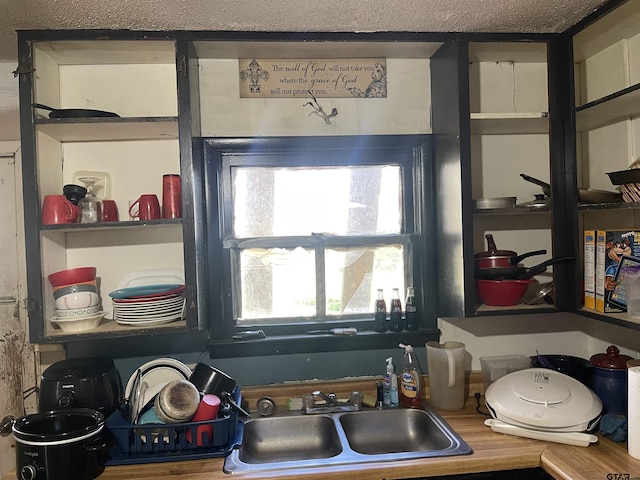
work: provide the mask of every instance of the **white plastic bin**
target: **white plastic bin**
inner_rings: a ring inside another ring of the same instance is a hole
[[[628,316],[636,319],[640,319],[640,266],[628,266],[623,269],[623,277],[622,281],[625,293],[626,299]]]
[[[531,367],[531,359],[522,355],[504,355],[502,356],[480,357],[481,368],[482,372],[484,389],[486,390],[489,385],[496,380],[509,373],[525,369]]]

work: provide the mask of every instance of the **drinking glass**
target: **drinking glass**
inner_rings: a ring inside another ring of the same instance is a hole
[[[87,194],[78,202],[79,214],[79,223],[95,223],[103,221],[103,202],[95,195],[94,190],[95,184],[101,179],[98,177],[81,177],[77,179],[87,187]]]

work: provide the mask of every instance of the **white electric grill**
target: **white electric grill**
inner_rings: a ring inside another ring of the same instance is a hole
[[[602,403],[595,393],[574,378],[553,370],[542,368],[531,368],[510,373],[493,382],[485,392],[486,405],[494,419],[484,422],[494,430],[514,435],[585,446],[596,441],[597,437],[588,433],[596,427],[601,417],[603,408]]]

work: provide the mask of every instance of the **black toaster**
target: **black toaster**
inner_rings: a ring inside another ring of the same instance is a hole
[[[121,378],[112,359],[104,357],[92,357],[69,359],[57,362],[48,367],[41,376],[38,407],[40,412],[70,408],[89,408],[100,411],[106,419],[121,403],[123,399],[123,390]]]

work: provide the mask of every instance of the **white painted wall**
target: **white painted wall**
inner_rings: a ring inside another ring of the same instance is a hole
[[[22,219],[22,194],[20,168],[19,142],[0,142],[0,219],[0,251],[2,255],[0,262],[0,419],[6,415],[21,416],[25,410],[23,392],[35,384],[33,351],[27,337],[27,324],[25,312],[21,299],[25,297],[24,229]],[[13,437],[0,437],[0,477],[6,475],[15,465],[15,450],[13,446]],[[29,400],[33,406],[35,394]]]
[[[481,370],[479,357],[515,354],[529,356],[536,354],[536,350],[543,354],[564,354],[589,359],[593,354],[605,352],[608,345],[617,345],[622,353],[640,359],[640,332],[624,328],[568,313],[540,314],[469,318],[442,318],[438,320],[438,326],[442,332],[441,341],[458,341],[466,344],[468,369]]]
[[[228,95],[229,88],[237,87],[237,65],[235,61],[213,60],[201,64],[201,87],[208,93],[203,96],[203,130],[206,135],[224,135],[257,134],[270,135],[303,134],[347,134],[408,133],[430,133],[430,123],[428,114],[430,107],[429,89],[428,60],[389,60],[389,99],[321,99],[321,103],[328,109],[336,106],[340,113],[333,124],[337,129],[326,132],[326,125],[314,116],[309,116],[302,107],[300,99],[239,99]],[[627,354],[638,357],[640,349],[640,333],[568,314],[551,316],[539,315],[488,317],[468,319],[441,319],[442,340],[458,340],[466,343],[472,370],[480,370],[479,357],[484,356],[518,353],[528,355],[534,354],[536,349],[543,353],[563,353],[588,358],[593,354],[603,352],[609,344],[616,344]],[[18,84],[12,73],[16,64],[0,63],[0,139],[19,139]],[[22,219],[21,194],[17,189],[15,196],[17,203],[11,214],[11,220],[0,218],[3,230],[9,238],[17,232],[12,226]],[[19,255],[15,270],[24,270],[24,258]],[[104,152],[113,159],[121,160],[116,152]],[[396,89],[398,78],[402,78],[403,89]],[[69,153],[83,146],[68,145]],[[520,182],[519,187],[529,187],[525,182]],[[3,228],[8,221],[12,228]],[[19,237],[18,244],[22,248],[23,242]],[[24,297],[23,292],[18,294],[20,299]]]
[[[0,63],[0,141],[5,140],[17,140],[20,138],[19,131],[19,111],[18,80],[12,72],[16,67],[15,63]]]
[[[201,102],[202,136],[227,136],[329,135],[427,134],[431,132],[430,111],[430,72],[428,59],[399,59],[387,58],[388,93],[386,98],[319,98],[318,101],[325,111],[330,112],[334,107],[339,111],[329,126],[308,107],[303,106],[310,98],[240,98],[236,93],[238,89],[238,63],[237,59],[204,60],[200,62],[199,82]]]

